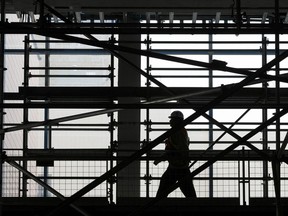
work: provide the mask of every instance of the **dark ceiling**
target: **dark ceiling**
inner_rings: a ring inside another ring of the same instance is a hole
[[[101,11],[107,13],[120,12],[164,12],[187,13],[191,13],[196,12],[200,15],[214,15],[218,12],[225,16],[227,15],[231,15],[236,8],[240,6],[242,12],[244,12],[250,15],[261,15],[264,13],[273,14],[275,11],[275,6],[278,6],[280,13],[286,14],[288,10],[288,0],[282,0],[277,1],[267,0],[219,0],[195,0],[191,1],[183,0],[139,0],[135,1],[131,0],[96,0],[60,0],[45,0],[44,2],[48,5],[63,12],[72,11],[76,11],[86,13],[97,13]],[[6,0],[7,6],[7,10],[11,12],[20,11],[35,11],[35,0]]]

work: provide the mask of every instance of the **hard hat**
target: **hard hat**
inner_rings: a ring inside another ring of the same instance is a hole
[[[179,118],[183,120],[184,118],[184,116],[182,112],[180,111],[173,111],[169,117],[170,118]]]

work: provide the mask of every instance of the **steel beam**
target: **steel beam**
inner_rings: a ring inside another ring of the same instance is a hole
[[[279,161],[281,158],[282,158],[286,148],[288,141],[288,132],[287,132],[285,137],[284,138],[284,139],[281,146],[277,152],[276,157]]]
[[[5,59],[4,53],[5,47],[5,34],[1,33],[0,36],[0,104],[3,104],[4,102],[4,75],[5,69],[4,65]],[[4,23],[5,21],[5,0],[1,0],[1,23]],[[4,129],[3,128],[4,116],[4,109],[2,108],[0,108],[0,130]],[[3,151],[3,146],[4,134],[0,134],[0,151],[1,155]],[[3,177],[3,166],[1,162],[0,167],[0,185],[2,185]],[[2,187],[0,187],[0,197],[2,197]],[[1,205],[0,208],[0,215],[2,211]]]
[[[95,149],[50,149],[29,149],[24,156],[7,156],[7,160],[16,161],[38,161],[61,161],[66,160],[71,161],[75,160],[104,161],[110,160],[117,161],[121,161],[128,158],[130,156],[120,156],[117,154],[114,157],[113,153],[122,153],[131,154],[136,152],[131,150],[127,150]],[[272,150],[263,151],[264,155],[262,155],[255,151],[246,150],[244,155],[240,154],[240,150],[233,150],[220,160],[227,161],[249,160],[254,161],[261,161],[265,160],[270,161],[272,160],[276,151]],[[189,150],[189,159],[196,161],[206,161],[214,158],[218,154],[223,150],[211,150]],[[149,155],[143,156],[138,160],[153,160],[158,159],[164,152],[164,150],[150,150]],[[282,159],[288,156],[288,152],[287,149],[279,160],[282,161]]]
[[[281,216],[283,215],[282,211],[281,200],[281,186],[280,175],[281,177],[280,168],[280,163],[277,159],[273,159],[272,162],[272,167],[273,177],[274,187],[276,202],[276,216]]]
[[[242,24],[238,25],[234,24],[217,24],[213,23],[209,24],[174,24],[138,24],[138,25],[130,23],[82,23],[74,24],[52,23],[45,23],[45,29],[39,28],[39,23],[5,23],[0,25],[0,33],[11,34],[52,34],[56,35],[61,34],[128,34],[201,34],[274,34],[275,32],[279,32],[279,34],[287,34],[288,30],[288,25],[284,23],[278,25],[268,24]]]
[[[72,102],[38,103],[22,104],[24,103],[6,103],[0,106],[1,107],[7,109],[20,109],[24,108],[35,109],[42,109],[46,108],[55,109],[104,109],[100,112],[96,111],[91,113],[81,114],[72,115],[71,117],[56,119],[52,119],[35,123],[31,121],[26,124],[22,124],[14,127],[5,128],[2,130],[0,130],[0,134],[20,130],[26,128],[33,128],[46,125],[56,125],[62,122],[69,121],[69,118],[74,120],[89,117],[98,115],[107,114],[113,112],[119,111],[123,109],[191,109],[196,110],[202,107],[208,100],[199,102],[197,101],[193,102],[189,102],[189,104],[181,102],[170,103],[152,104],[146,104],[142,103],[138,104],[108,104],[96,102]],[[253,101],[247,101],[243,100],[236,103],[232,101],[233,102],[224,102],[220,104],[214,106],[213,109],[245,109],[249,108],[260,109],[266,108],[267,109],[274,109],[278,108],[281,109],[288,106],[288,102],[284,102],[279,105],[272,103],[260,104],[262,103],[253,103]],[[106,111],[103,110],[106,109]]]

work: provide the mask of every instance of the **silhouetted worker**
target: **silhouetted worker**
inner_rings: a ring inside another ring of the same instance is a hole
[[[159,160],[155,160],[154,163],[156,165],[162,161],[168,160],[169,164],[168,167],[164,173],[161,178],[159,187],[156,196],[157,197],[161,195],[166,197],[170,194],[167,191],[168,188],[173,185],[179,180],[179,186],[183,194],[187,197],[196,197],[195,189],[190,175],[189,162],[190,162],[189,157],[189,138],[186,129],[183,127],[169,137],[165,141],[165,152]],[[173,111],[169,117],[170,119],[170,127],[176,127],[183,122],[184,117],[182,112],[178,111]]]

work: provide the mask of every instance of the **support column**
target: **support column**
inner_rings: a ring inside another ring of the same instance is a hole
[[[269,196],[268,192],[269,190],[268,184],[269,182],[268,176],[269,178],[268,167],[268,161],[263,161],[263,197],[268,198]],[[267,63],[267,39],[263,34],[262,39],[262,66],[266,65]],[[268,150],[268,131],[266,127],[262,132],[263,148],[264,151]],[[263,122],[267,121],[268,112],[267,108],[263,108],[262,111],[262,120]],[[267,82],[263,82],[262,84],[262,88],[265,89],[265,99],[264,97],[265,102],[267,101],[268,89],[268,84]]]
[[[3,104],[4,100],[4,70],[5,72],[4,63],[4,55],[5,49],[4,51],[5,46],[5,42],[4,40],[5,34],[3,33],[1,33],[0,38],[0,81],[0,103]],[[5,21],[5,0],[1,0],[1,22],[4,23]],[[3,177],[2,166],[2,161],[0,161],[0,197],[2,197],[2,181]],[[0,130],[4,129],[3,128],[3,119],[4,111],[2,107],[0,110]],[[3,146],[4,134],[1,134],[0,137],[0,141],[1,155],[3,151]],[[1,214],[1,209],[2,209],[0,204],[0,216]]]
[[[213,171],[214,169],[212,164],[209,168],[209,197],[212,198],[214,193],[213,181],[213,177],[214,175]],[[210,146],[212,145],[214,139],[213,136],[214,135],[213,128],[213,124],[210,120],[209,123],[209,148],[211,147],[212,149],[214,148]],[[213,70],[211,69],[209,69],[209,87],[212,88],[213,88]],[[209,34],[209,50],[212,51],[213,49],[213,35],[211,34]],[[213,52],[210,52],[208,56],[209,60],[209,63],[212,63],[213,59]],[[212,119],[213,117],[213,109],[210,109],[209,112],[209,117],[210,115]]]
[[[125,109],[118,112],[118,121],[119,125],[118,130],[118,148],[120,152],[118,155],[121,156],[128,156],[132,154],[136,151],[140,149],[140,110],[132,109]],[[118,172],[117,179],[117,197],[140,197],[140,161],[135,161],[125,168]],[[140,80],[140,74],[135,71],[135,69],[125,62],[119,59],[119,68],[118,87],[138,87],[141,85]],[[128,35],[119,35],[119,44],[122,46],[128,46],[137,49],[141,49],[141,35],[127,34]],[[128,59],[136,65],[140,66],[141,58],[139,55],[129,54],[120,52],[121,55]],[[140,98],[136,98],[119,98],[119,103],[136,103],[140,102]],[[138,43],[127,43],[127,41],[140,42]],[[121,153],[121,151],[126,151],[124,150],[128,150],[131,152],[125,152]],[[129,20],[130,23],[134,20]]]
[[[275,159],[274,163],[272,160],[273,175],[274,181],[274,185],[276,201],[276,216],[283,216],[282,206],[281,201],[281,165],[279,161]],[[275,133],[276,139],[276,151],[280,151],[280,143],[281,129],[280,124],[281,126],[280,118],[275,121],[276,129]],[[275,58],[277,58],[280,54],[280,36],[278,31],[276,31],[275,36]],[[280,22],[279,9],[279,0],[275,0],[275,23],[277,27],[278,30]],[[280,103],[280,82],[276,80],[275,82],[276,94],[275,96],[276,100],[276,104],[279,105]],[[279,78],[280,72],[280,63],[278,62],[275,66],[275,76]],[[276,107],[275,112],[275,113],[279,113],[281,109],[277,108]]]

